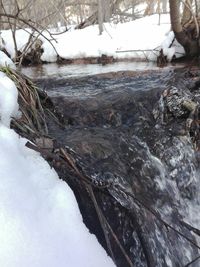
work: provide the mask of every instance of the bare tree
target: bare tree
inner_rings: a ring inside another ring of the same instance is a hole
[[[190,20],[192,16],[191,9],[192,11],[192,2],[194,1],[190,0],[185,0],[184,5],[184,7],[182,16],[181,23],[183,26],[190,21]]]
[[[162,11],[163,13],[167,13],[168,9],[167,11],[167,7],[168,1],[167,0],[163,0],[161,1],[162,7]]]
[[[56,53],[57,52],[52,42],[51,41],[55,38],[51,34],[48,29],[44,27],[37,21],[33,21],[30,17],[26,19],[26,9],[29,9],[29,5],[32,1],[24,3],[23,1],[16,0],[4,1],[0,0],[0,6],[1,14],[0,12],[1,23],[6,26],[3,28],[9,28],[11,31],[14,43],[15,55],[13,59],[15,62],[22,63],[24,58],[28,55],[30,56],[31,51],[33,52],[32,59],[35,63],[37,57],[39,61],[42,52],[41,47],[42,43],[38,38],[42,36],[45,39],[50,42]],[[27,43],[23,48],[19,50],[16,39],[16,33],[17,29],[23,29],[29,34],[29,38]],[[48,32],[50,37],[44,34],[44,31]],[[9,3],[12,1],[12,5],[10,7]],[[29,28],[29,30],[26,29]]]
[[[184,48],[188,56],[194,56],[198,54],[199,52],[199,41],[198,24],[195,23],[196,19],[196,17],[192,18],[195,19],[186,27],[188,28],[183,27],[183,26],[181,22],[181,17],[179,5],[179,0],[169,0],[170,8],[170,13],[172,28],[174,32],[175,36],[177,40]],[[192,13],[191,6],[187,8],[189,8],[191,13]],[[189,1],[187,1],[183,3],[186,5]]]
[[[146,16],[147,15],[151,15],[155,13],[155,5],[157,1],[155,0],[148,0],[146,1],[147,3],[147,7],[144,14]]]
[[[99,33],[102,34],[103,30],[103,0],[98,0],[98,21],[99,29]]]

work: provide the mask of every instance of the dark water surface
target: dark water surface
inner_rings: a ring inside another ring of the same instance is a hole
[[[197,83],[197,77],[186,68],[175,68],[171,66],[159,70],[154,64],[140,63],[119,63],[105,66],[95,65],[78,65],[58,66],[53,64],[32,68],[23,69],[24,73],[32,77],[50,95],[55,106],[62,114],[67,126],[60,128],[48,124],[50,133],[63,147],[68,148],[73,154],[85,175],[97,183],[105,182],[110,184],[106,192],[97,190],[95,192],[99,205],[132,263],[129,263],[111,234],[109,236],[117,267],[183,267],[199,255],[200,251],[193,243],[198,243],[198,239],[186,226],[185,222],[200,229],[200,189],[199,154],[194,144],[199,137],[196,133],[199,117],[198,107],[200,100],[200,89]],[[57,170],[61,178],[68,182],[75,192],[85,222],[91,231],[95,233],[100,241],[111,255],[98,224],[98,217],[86,190],[76,181],[77,177],[72,173]],[[182,105],[186,103],[195,103],[196,110],[188,110]],[[199,267],[200,263],[197,261],[190,266]],[[168,227],[166,222],[173,227]]]

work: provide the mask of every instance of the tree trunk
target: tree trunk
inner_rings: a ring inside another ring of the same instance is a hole
[[[83,20],[82,8],[80,0],[78,2],[78,8],[80,20],[80,24],[81,22],[82,24]]]
[[[102,0],[98,0],[98,17],[99,31],[100,36],[101,35],[103,31],[103,5]]]
[[[103,8],[104,18],[104,22],[109,22],[110,20],[111,14],[110,10],[111,6],[110,0],[104,0],[103,3]]]
[[[98,9],[94,11],[94,13],[88,18],[77,26],[76,25],[76,29],[82,29],[86,27],[96,23],[98,22],[99,24],[99,28],[100,34],[102,33],[103,29],[103,22],[105,22],[105,16],[104,12],[105,8],[104,1],[107,3],[110,2],[109,13],[110,18],[116,11],[116,10],[121,2],[123,1],[121,0],[114,0],[110,1],[102,0],[98,0]],[[107,7],[107,4],[106,5]]]
[[[147,0],[147,7],[144,13],[144,16],[149,15],[151,15],[155,13],[155,0]]]
[[[192,16],[190,8],[191,10],[192,6],[192,2],[194,1],[190,0],[186,0],[185,3],[183,11],[182,20],[181,22],[183,26],[190,20]]]
[[[163,13],[167,13],[167,0],[162,0],[162,9]]]
[[[181,21],[179,6],[179,0],[169,0],[170,8],[170,13],[172,29],[178,42],[184,47],[186,54],[186,55],[190,57],[197,56],[199,52],[199,47],[198,40],[193,38],[193,37],[189,29],[187,30],[189,31],[184,30],[182,26]]]

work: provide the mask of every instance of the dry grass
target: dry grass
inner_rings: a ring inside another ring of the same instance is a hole
[[[24,136],[30,135],[36,137],[43,135],[48,135],[48,130],[45,117],[45,112],[41,103],[41,96],[45,99],[45,93],[40,90],[24,75],[15,70],[11,70],[10,68],[6,67],[1,67],[0,71],[4,72],[15,84],[18,90],[18,101],[20,109],[22,115],[20,119],[12,119],[12,127],[19,131]]]

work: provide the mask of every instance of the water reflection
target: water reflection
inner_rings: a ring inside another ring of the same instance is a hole
[[[126,71],[137,71],[159,69],[156,64],[155,62],[117,62],[119,63],[114,63],[105,65],[95,64],[82,64],[74,65],[76,64],[64,65],[59,65],[55,63],[48,64],[44,64],[39,66],[22,68],[22,72],[33,79],[42,78],[54,78],[52,77],[58,78],[83,77],[88,75],[92,75],[111,72]],[[168,64],[167,68],[172,68],[175,66],[169,65]]]

